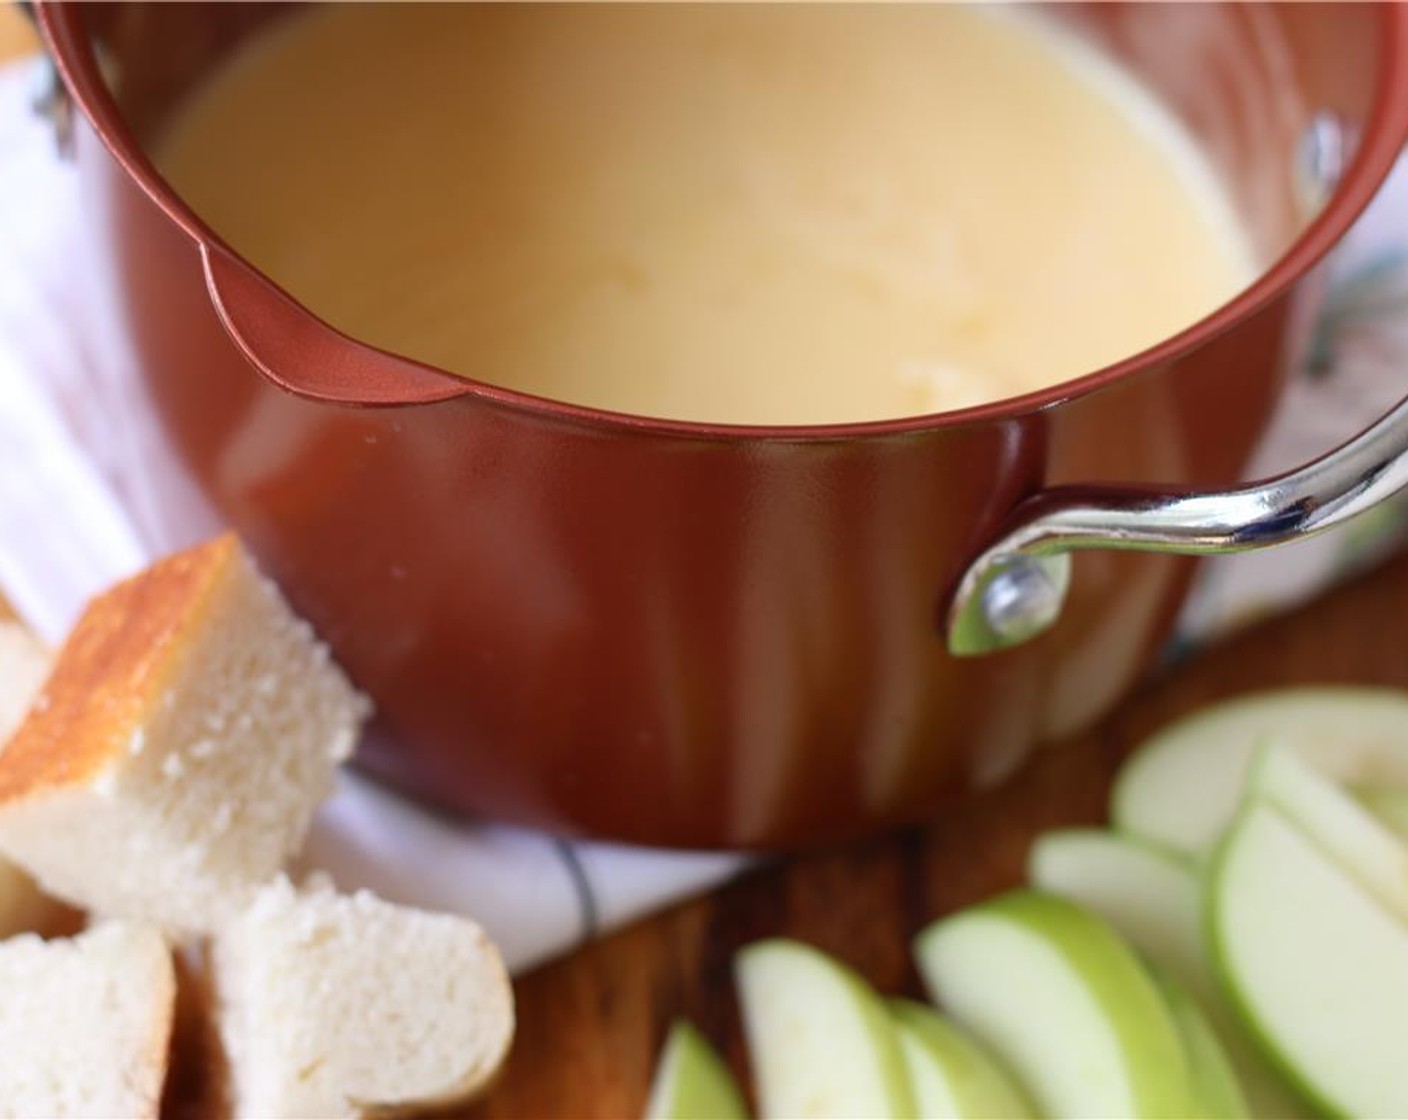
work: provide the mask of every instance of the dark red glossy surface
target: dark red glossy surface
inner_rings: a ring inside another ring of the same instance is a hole
[[[169,194],[135,141],[244,29],[273,10],[232,5],[47,5],[41,18],[85,118],[77,138],[96,234],[151,394],[190,474],[378,702],[385,727],[362,763],[397,784],[447,805],[560,829],[660,844],[773,846],[818,842],[921,817],[970,784],[999,780],[1035,747],[1087,725],[1131,687],[1168,627],[1188,569],[1163,557],[1082,555],[1066,618],[1034,645],[979,662],[949,659],[935,621],[962,565],[1019,499],[1057,482],[1221,485],[1235,481],[1272,407],[1314,299],[1304,275],[1376,188],[1408,128],[1408,19],[1402,6],[1094,5],[1065,11],[1159,89],[1206,142],[1274,267],[1252,291],[1185,335],[1119,366],[1038,395],[946,416],[823,429],[744,429],[613,417],[462,381],[337,336],[246,267]],[[1334,107],[1363,137],[1356,162],[1332,205],[1302,232],[1291,177],[1295,139],[1312,109]],[[120,108],[98,83],[87,43],[95,29],[121,63]]]

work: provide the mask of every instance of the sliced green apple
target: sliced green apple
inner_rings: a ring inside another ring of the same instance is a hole
[[[1309,1098],[1330,1114],[1365,1117],[1408,1117],[1408,931],[1277,809],[1254,801],[1238,816],[1209,874],[1209,922],[1213,955],[1229,992],[1270,1053]]]
[[[1353,792],[1363,805],[1388,829],[1403,841],[1408,844],[1408,790],[1384,786],[1362,785],[1354,788]]]
[[[778,939],[757,943],[741,950],[736,963],[743,1016],[761,1115],[786,1120],[843,1117],[909,1117],[916,1111],[905,1062],[894,1023],[882,999],[854,971],[815,949],[793,941]]]
[[[1025,1086],[1043,1115],[1051,1117],[1189,1117],[1195,1110],[1182,1043],[1162,997],[1134,953],[1105,922],[1061,898],[1033,891],[1017,891],[982,903],[936,923],[921,933],[915,946],[919,968],[934,999],[963,1027],[989,1048]]]
[[[1035,1110],[1012,1080],[983,1049],[929,1006],[909,1001],[890,1001],[918,1110],[916,1115],[924,1120],[975,1120],[979,1118],[1035,1118]]]
[[[1034,887],[1073,901],[1104,919],[1138,951],[1161,966],[1202,999],[1215,993],[1215,984],[1205,965],[1201,944],[1200,889],[1197,879],[1187,865],[1168,853],[1104,829],[1072,829],[1049,832],[1038,838],[1028,858],[1028,879]]]
[[[1249,796],[1275,807],[1369,893],[1408,926],[1408,848],[1356,799],[1283,744],[1271,744],[1259,753],[1249,781]]]
[[[706,1039],[689,1022],[679,1021],[673,1025],[662,1051],[646,1110],[646,1120],[748,1120],[747,1108],[730,1072]]]
[[[1163,970],[1152,969],[1151,973],[1162,995],[1179,1032],[1188,1066],[1192,1092],[1200,1107],[1200,1116],[1208,1120],[1245,1120],[1252,1115],[1231,1060],[1216,1032],[1196,1000]],[[1266,1113],[1283,1118],[1284,1112]]]
[[[1178,721],[1154,735],[1128,761],[1118,776],[1112,798],[1112,816],[1117,829],[1201,858],[1211,851],[1238,808],[1255,751],[1270,738],[1289,745],[1331,778],[1345,784],[1372,784],[1408,789],[1408,695],[1396,690],[1367,688],[1305,688],[1264,693],[1220,704]]]
[[[1197,876],[1185,859],[1125,835],[1097,829],[1070,829],[1045,833],[1034,845],[1028,861],[1028,876],[1033,886],[1076,902],[1105,920],[1139,952],[1195,998],[1226,1045],[1228,1055],[1255,1114],[1285,1120],[1308,1116],[1309,1112],[1267,1062],[1223,994],[1204,951],[1202,889]]]

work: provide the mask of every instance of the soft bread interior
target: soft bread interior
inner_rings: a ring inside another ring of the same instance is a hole
[[[345,897],[323,889],[300,893],[283,879],[263,890],[250,909],[213,943],[213,962],[222,1034],[228,1057],[237,1117],[351,1117],[453,1104],[482,1088],[503,1061],[514,1028],[511,989],[498,951],[476,925],[464,919],[395,906],[364,892]]]
[[[175,989],[171,959],[163,938],[153,927],[108,922],[70,940],[45,941],[26,934],[0,944],[0,990],[5,993],[0,1020],[0,1115],[20,1117],[156,1117],[165,1074]]]

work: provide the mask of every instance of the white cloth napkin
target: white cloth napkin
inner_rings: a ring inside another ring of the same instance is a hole
[[[28,110],[41,64],[26,63],[0,69],[0,588],[32,626],[49,640],[59,640],[89,596],[177,543],[167,528],[170,512],[153,501],[144,480],[177,472],[155,424],[132,391],[133,363],[81,296],[85,256],[79,243],[78,198],[72,168],[58,157],[49,128]],[[368,886],[395,900],[470,914],[501,944],[512,969],[521,970],[646,912],[719,883],[745,864],[739,856],[723,854],[684,855],[593,843],[573,843],[527,830],[445,817],[348,773],[316,822],[303,862],[327,870],[343,887]],[[1322,347],[1336,361],[1297,383],[1262,461],[1267,470],[1309,457],[1347,437],[1402,392],[1408,368],[1407,182],[1398,183],[1395,207],[1382,208],[1348,256]],[[1391,538],[1396,523],[1384,518],[1379,532],[1303,546],[1293,563],[1285,553],[1211,566],[1190,611],[1195,630],[1205,632],[1225,624],[1232,603],[1243,613],[1302,595],[1339,570],[1369,542]]]

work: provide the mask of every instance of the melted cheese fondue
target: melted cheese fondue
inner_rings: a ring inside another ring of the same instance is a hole
[[[759,424],[846,422],[928,413],[1016,395],[1093,371],[1191,325],[1251,279],[1250,254],[1214,177],[1165,109],[1108,60],[1036,18],[951,5],[359,4],[309,9],[251,41],[182,108],[155,154],[162,171],[219,234],[317,314],[353,336],[472,377],[565,401],[662,418]]]

